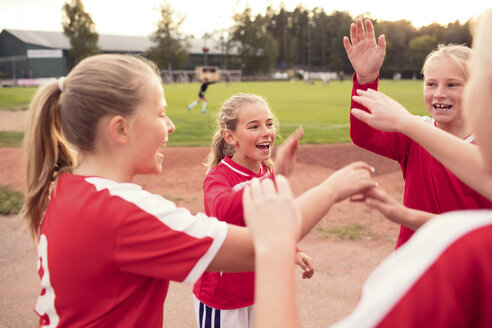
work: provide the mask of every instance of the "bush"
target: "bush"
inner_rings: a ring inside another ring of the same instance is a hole
[[[0,214],[6,215],[17,214],[19,213],[23,205],[24,201],[24,197],[22,193],[16,190],[9,186],[4,186],[0,185]]]

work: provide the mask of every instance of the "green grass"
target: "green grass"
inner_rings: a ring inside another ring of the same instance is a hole
[[[0,214],[6,215],[17,214],[19,213],[22,207],[24,200],[23,194],[19,191],[16,190],[9,186],[0,185]]]
[[[186,110],[187,105],[196,99],[199,84],[164,85],[168,107],[168,114],[176,125],[176,130],[170,137],[170,145],[195,146],[208,146],[214,131],[215,115],[223,101],[235,93],[240,92],[252,93],[260,95],[267,99],[271,109],[280,121],[280,131],[282,136],[286,137],[298,127],[302,125],[305,131],[305,135],[301,142],[315,144],[328,143],[349,142],[349,117],[350,97],[352,85],[351,81],[338,82],[333,80],[328,86],[318,81],[313,85],[306,84],[301,81],[293,82],[251,82],[233,83],[230,88],[221,83],[210,86],[207,92],[209,103],[207,107],[209,113],[205,115],[201,114],[201,104],[190,111]],[[379,89],[400,102],[414,114],[422,115],[426,114],[422,93],[422,81],[404,80],[396,83],[390,80],[383,80]]]
[[[337,239],[348,240],[359,240],[367,237],[371,235],[370,231],[362,225],[358,223],[354,223],[339,227],[323,227],[317,226],[316,230],[321,232],[326,238],[332,237]]]
[[[199,83],[165,85],[164,87],[168,108],[167,112],[176,126],[176,130],[170,137],[170,146],[209,146],[214,131],[215,115],[223,102],[229,97],[238,92],[254,93],[264,97],[279,120],[281,136],[285,138],[299,126],[304,126],[305,135],[301,142],[316,144],[328,143],[349,142],[349,117],[350,97],[352,85],[351,80],[347,80],[342,83],[333,80],[328,86],[317,80],[312,86],[301,81],[289,82],[251,82],[233,83],[229,88],[223,83],[212,84],[207,91],[208,102],[208,114],[201,114],[201,104],[188,112],[186,106],[197,98]],[[403,80],[398,82],[390,80],[383,80],[380,84],[380,90],[399,101],[414,114],[422,115],[426,113],[422,93],[422,81]],[[25,107],[35,91],[33,88],[2,88],[0,92],[0,110],[12,108]],[[0,145],[4,144],[2,138],[19,138],[23,136],[9,134],[0,136]],[[277,145],[281,139],[277,138]]]
[[[0,88],[0,110],[12,110],[27,109],[28,106],[36,91],[36,87],[23,87],[15,88],[8,87],[4,88]]]
[[[21,147],[22,145],[24,133],[19,131],[0,131],[0,147]]]

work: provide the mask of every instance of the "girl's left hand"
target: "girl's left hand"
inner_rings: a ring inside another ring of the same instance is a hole
[[[305,279],[309,279],[313,276],[314,272],[314,263],[313,259],[308,256],[303,252],[297,252],[295,257],[296,261],[296,264],[302,268],[303,270],[302,278]]]
[[[289,136],[277,149],[274,164],[274,168],[275,174],[281,174],[287,176],[292,172],[295,165],[296,157],[299,144],[299,140],[303,137],[304,131],[302,127],[299,127],[296,131]]]
[[[413,117],[400,103],[380,92],[370,89],[366,91],[358,89],[357,91],[357,95],[352,97],[354,101],[366,107],[371,112],[367,112],[361,109],[355,108],[351,110],[352,115],[372,127],[379,130],[390,132],[402,132],[401,126],[406,121]]]

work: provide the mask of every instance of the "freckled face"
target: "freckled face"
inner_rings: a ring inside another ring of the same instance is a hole
[[[263,103],[250,103],[241,107],[237,126],[235,131],[232,131],[232,140],[231,144],[235,147],[235,152],[232,158],[235,162],[253,171],[258,173],[260,168],[260,163],[267,160],[271,157],[272,149],[276,134],[272,115],[267,105]]]
[[[441,124],[453,124],[457,121],[462,120],[461,105],[463,91],[466,80],[465,76],[461,68],[455,62],[448,58],[442,57],[432,58],[425,73],[424,90],[424,99],[426,107],[430,114],[435,120],[438,126]]]
[[[160,148],[168,142],[168,135],[174,131],[175,127],[170,118],[166,116],[165,112],[167,105],[164,95],[163,89],[158,79],[155,79],[151,85],[151,92],[145,102],[136,109],[136,114],[130,124],[130,132],[133,138],[131,140],[133,152],[134,174],[156,174],[162,172],[163,155]]]

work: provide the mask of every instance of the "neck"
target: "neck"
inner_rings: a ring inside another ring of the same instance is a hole
[[[471,135],[472,133],[470,130],[462,120],[458,121],[454,121],[445,123],[440,123],[436,121],[436,127],[437,127],[453,135],[462,139],[463,139]]]
[[[235,153],[232,157],[231,159],[236,163],[244,167],[257,174],[259,174],[261,169],[261,162],[239,156]]]
[[[84,154],[80,163],[73,171],[74,174],[86,176],[96,176],[105,178],[120,182],[131,182],[133,178],[133,173],[122,164],[123,162],[116,159],[118,157],[104,156],[99,155],[88,153],[90,154]]]

